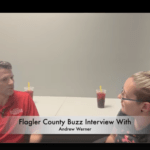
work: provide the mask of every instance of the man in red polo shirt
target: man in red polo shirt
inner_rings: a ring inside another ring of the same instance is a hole
[[[25,139],[25,135],[23,134],[9,134],[14,131],[15,126],[9,125],[8,126],[9,123],[8,116],[39,116],[39,114],[36,107],[34,102],[31,97],[28,93],[14,90],[14,80],[13,78],[14,76],[12,72],[12,67],[10,63],[5,61],[0,61],[0,143],[22,143],[26,142]],[[32,143],[37,143],[41,141],[42,137],[42,135],[40,134],[31,134],[29,137],[29,142]],[[5,134],[4,132],[5,130]]]

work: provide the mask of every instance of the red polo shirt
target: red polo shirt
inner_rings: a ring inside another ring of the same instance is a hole
[[[0,133],[2,133],[2,131],[6,130],[6,125],[6,124],[10,122],[8,121],[6,116],[39,116],[39,114],[36,107],[34,102],[31,97],[28,93],[14,90],[14,91],[13,95],[10,96],[7,102],[4,106],[0,106]],[[10,125],[10,128],[8,129],[7,130],[9,130],[4,133],[6,134],[0,134],[0,143],[21,143],[25,142],[24,139],[24,135],[22,134],[8,134],[12,132],[14,128],[15,127]]]

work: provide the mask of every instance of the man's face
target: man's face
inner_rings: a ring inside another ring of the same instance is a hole
[[[12,69],[8,69],[0,68],[0,95],[9,96],[13,94],[14,90],[14,83],[13,74],[11,70]]]
[[[141,114],[142,104],[139,104],[135,101],[125,100],[121,100],[122,109],[121,110],[122,112],[130,116],[137,116]],[[136,91],[136,86],[133,80],[133,78],[128,78],[125,83],[124,86],[123,91],[122,98],[126,98],[135,100],[137,99],[135,95],[134,94],[135,89]],[[119,94],[118,97],[119,98],[121,99],[121,94]]]

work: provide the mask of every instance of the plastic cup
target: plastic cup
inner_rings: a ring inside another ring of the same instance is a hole
[[[30,87],[30,90],[28,90],[28,87],[24,87],[25,92],[29,93],[29,94],[33,100],[33,97],[34,87]]]
[[[97,90],[96,89],[97,99],[97,104],[98,108],[104,108],[105,106],[105,100],[106,90],[104,89],[101,90],[103,91]]]

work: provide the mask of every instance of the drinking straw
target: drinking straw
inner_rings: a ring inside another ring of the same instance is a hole
[[[100,85],[99,89],[100,87],[100,92],[102,92],[102,87]]]
[[[28,82],[28,90],[30,90],[30,82]]]

